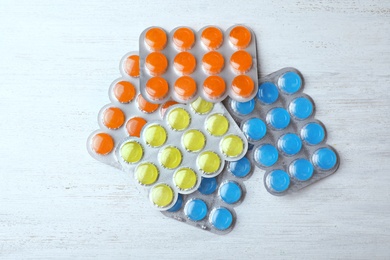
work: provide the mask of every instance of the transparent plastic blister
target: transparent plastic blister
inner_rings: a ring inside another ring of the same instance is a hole
[[[334,173],[339,165],[339,156],[334,148],[326,144],[327,136],[325,126],[319,121],[314,118],[315,108],[313,100],[307,95],[303,93],[304,81],[301,73],[293,68],[284,68],[261,79],[257,96],[248,102],[239,102],[229,99],[224,101],[227,109],[240,126],[248,141],[253,147],[249,153],[251,159],[256,166],[266,171],[264,177],[264,185],[271,194],[280,195],[299,190]]]
[[[142,32],[139,40],[140,54],[140,80],[141,92],[146,99],[154,103],[162,103],[169,99],[182,103],[188,103],[199,97],[214,103],[220,102],[228,96],[239,101],[248,101],[257,94],[258,79],[255,34],[248,27],[241,25],[236,25],[224,30],[211,26],[207,26],[196,32],[192,29],[187,27],[178,27],[168,33],[160,27],[150,27]]]
[[[113,81],[109,88],[109,98],[112,102],[102,107],[98,114],[98,124],[100,129],[93,132],[87,139],[87,150],[93,158],[102,162],[113,166],[117,168],[122,168],[114,152],[115,147],[127,136],[139,136],[143,126],[149,121],[161,119],[163,113],[169,106],[178,103],[173,101],[168,101],[163,104],[153,104],[144,99],[139,90],[139,59],[138,52],[128,52],[122,59],[120,69],[123,76]]]
[[[149,122],[142,129],[140,138],[129,137],[117,146],[116,154],[125,172],[133,172],[138,183],[145,187],[152,202],[159,210],[168,210],[175,202],[178,194],[188,194],[194,192],[199,186],[201,177],[208,178],[214,177],[221,173],[224,167],[225,161],[235,161],[240,159],[246,154],[248,146],[245,138],[241,131],[227,112],[222,104],[214,104],[205,114],[199,114],[189,105],[173,105],[166,111],[163,120]],[[166,184],[166,193],[171,197],[166,203],[156,203],[154,193],[155,187],[161,184]]]
[[[227,162],[222,173],[215,177],[211,178],[203,178],[199,188],[196,192],[186,195],[179,195],[179,198],[173,207],[161,213],[167,216],[204,230],[219,234],[224,234],[228,233],[234,228],[237,218],[234,208],[240,204],[245,199],[246,191],[244,181],[248,179],[253,172],[253,167],[250,161],[246,156],[237,161]]]

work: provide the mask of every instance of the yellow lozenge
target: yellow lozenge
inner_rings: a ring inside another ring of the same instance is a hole
[[[143,149],[141,145],[138,142],[134,141],[129,141],[122,146],[120,150],[120,154],[123,160],[128,163],[136,163],[141,160],[141,159],[143,155]]]
[[[204,135],[201,131],[193,129],[191,130],[189,130],[183,134],[182,139],[183,146],[184,146],[187,151],[193,152],[197,152],[203,149],[205,145],[206,141],[206,139]]]
[[[205,151],[200,154],[197,159],[197,165],[200,170],[206,174],[212,174],[216,172],[220,169],[221,164],[221,160],[219,156],[215,153],[211,151]]]
[[[205,100],[200,97],[191,103],[191,105],[192,109],[198,114],[206,114],[210,112],[213,108],[213,103],[209,102]]]
[[[243,153],[244,145],[243,140],[239,137],[235,135],[229,135],[227,136],[226,136],[221,140],[220,147],[221,150],[226,156],[231,157],[236,157]]]
[[[229,127],[229,122],[227,118],[222,114],[214,114],[207,118],[206,124],[206,128],[209,133],[214,136],[221,136],[225,134],[228,131]]]
[[[159,173],[157,168],[153,163],[147,162],[138,165],[135,171],[135,176],[138,182],[143,185],[150,185],[156,182],[157,179],[159,175]]]
[[[168,123],[172,129],[177,131],[181,131],[185,129],[189,126],[191,120],[191,116],[189,114],[185,109],[181,108],[175,108],[171,110],[168,115],[167,118]]]
[[[164,168],[173,169],[177,168],[181,163],[182,159],[182,154],[178,148],[172,146],[168,146],[161,151],[159,152],[158,159],[160,163]]]
[[[169,206],[173,201],[174,197],[174,193],[172,189],[169,185],[165,184],[158,184],[152,188],[150,192],[150,198],[153,204],[157,206],[158,207],[163,208]]]
[[[166,142],[167,138],[167,133],[165,129],[160,125],[156,124],[157,125],[151,125],[146,128],[143,134],[145,142],[149,145],[153,147],[158,147],[162,145]]]
[[[192,169],[188,168],[182,168],[175,172],[175,173],[173,177],[174,182],[177,187],[182,190],[189,190],[195,187],[195,186],[197,182],[197,176],[195,172]]]

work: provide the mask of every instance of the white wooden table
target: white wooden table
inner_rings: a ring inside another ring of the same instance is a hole
[[[390,259],[390,3],[385,1],[285,1],[281,3],[266,1],[109,1],[0,0],[0,11],[0,259],[51,258],[148,259]],[[233,232],[224,236],[217,236],[167,218],[153,209],[137,190],[130,177],[91,158],[85,148],[85,139],[97,126],[96,119],[98,110],[108,102],[107,89],[112,80],[119,76],[118,63],[124,53],[138,48],[138,35],[149,25],[160,25],[169,30],[182,24],[198,28],[210,24],[227,27],[235,23],[243,23],[253,28],[257,36],[261,76],[287,66],[295,66],[305,75],[306,91],[315,100],[318,118],[327,126],[329,142],[341,155],[341,166],[336,174],[292,196],[276,197],[265,192],[260,169],[246,184],[247,196],[243,204],[236,208],[239,218]]]

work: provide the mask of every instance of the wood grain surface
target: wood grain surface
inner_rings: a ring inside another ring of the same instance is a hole
[[[229,1],[155,1],[95,0],[87,1],[65,0],[0,0],[0,259],[268,259],[390,259],[390,1],[368,1]],[[261,77],[286,66],[294,66],[304,74],[306,82],[305,91],[315,100],[316,117],[326,125],[328,132],[328,143],[337,149],[341,157],[341,165],[336,174],[291,196],[277,197],[268,194],[262,184],[262,171],[258,170],[246,183],[247,195],[244,203],[237,207],[238,220],[233,232],[224,236],[215,235],[167,218],[151,208],[145,198],[137,190],[130,176],[94,160],[87,153],[85,144],[88,134],[97,128],[97,112],[108,100],[107,90],[110,83],[119,76],[119,59],[128,51],[138,49],[138,35],[149,25],[159,25],[169,30],[180,25],[187,25],[198,29],[211,23],[226,28],[235,23],[245,23],[256,32]]]

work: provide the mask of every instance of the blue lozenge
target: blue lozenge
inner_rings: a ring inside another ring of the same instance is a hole
[[[182,208],[183,200],[183,196],[180,194],[178,194],[178,197],[176,203],[167,211],[170,212],[176,212]]]
[[[255,100],[253,99],[246,102],[241,102],[234,100],[232,100],[230,104],[233,111],[241,115],[247,115],[253,112],[253,111],[255,107]]]
[[[290,184],[290,178],[288,174],[285,171],[281,170],[272,170],[266,177],[266,184],[269,189],[274,192],[279,193],[283,192],[287,190]]]
[[[271,109],[267,114],[266,119],[267,123],[277,130],[281,130],[285,128],[289,125],[290,121],[290,116],[286,109],[278,107],[277,108]]]
[[[241,187],[235,182],[231,181],[224,183],[220,186],[219,191],[219,195],[223,201],[229,204],[233,204],[237,202],[241,199],[242,193]]]
[[[278,157],[278,152],[276,148],[272,145],[270,144],[266,144],[256,148],[256,149],[254,153],[255,160],[260,164],[266,167],[269,167],[273,165],[277,162],[279,155]]]
[[[306,119],[312,115],[313,111],[313,104],[308,98],[304,97],[298,97],[291,102],[289,106],[289,110],[291,114],[292,115],[296,118],[300,120],[302,120]]]
[[[335,152],[332,149],[328,148],[321,148],[317,150],[316,150],[312,156],[312,160],[314,165],[321,169],[326,171],[331,169],[336,165],[337,161],[337,156]]]
[[[292,177],[299,181],[306,181],[310,179],[312,177],[313,173],[313,166],[311,162],[305,159],[301,158],[292,162],[289,167],[289,172]]]
[[[198,189],[199,192],[205,195],[209,195],[213,193],[216,189],[218,184],[217,185],[217,181],[216,177],[211,177],[213,178],[202,178],[201,183]]]
[[[310,123],[306,125],[301,129],[301,137],[304,141],[310,145],[316,145],[320,143],[324,140],[325,136],[325,130],[322,125],[321,125],[318,123]]]
[[[287,133],[279,138],[278,143],[278,148],[285,154],[289,156],[295,155],[296,154],[301,150],[302,146],[302,142],[298,135],[291,133]]]
[[[295,72],[287,72],[280,76],[278,80],[278,85],[281,90],[288,94],[293,94],[295,93],[301,88],[302,84],[302,80],[300,76]]]
[[[265,135],[267,130],[266,129],[266,125],[261,119],[257,118],[252,118],[248,120],[243,124],[242,129],[243,133],[244,133],[248,140],[253,141],[258,141],[262,139]]]
[[[278,99],[279,93],[277,88],[276,85],[270,82],[265,82],[259,86],[259,88],[257,96],[260,101],[265,104],[271,104],[275,102]]]
[[[211,213],[210,214],[210,221],[214,227],[220,230],[225,230],[232,226],[233,220],[233,216],[231,212],[227,209],[223,207],[221,207],[219,208],[213,209]]]
[[[208,211],[206,203],[203,200],[199,199],[195,199],[188,201],[186,205],[185,206],[184,211],[186,215],[190,220],[195,221],[199,221],[203,219],[204,219],[207,214]]]
[[[248,158],[244,157],[237,161],[235,161],[229,162],[228,168],[231,173],[235,176],[241,178],[245,177],[250,173],[251,169],[251,164]]]

